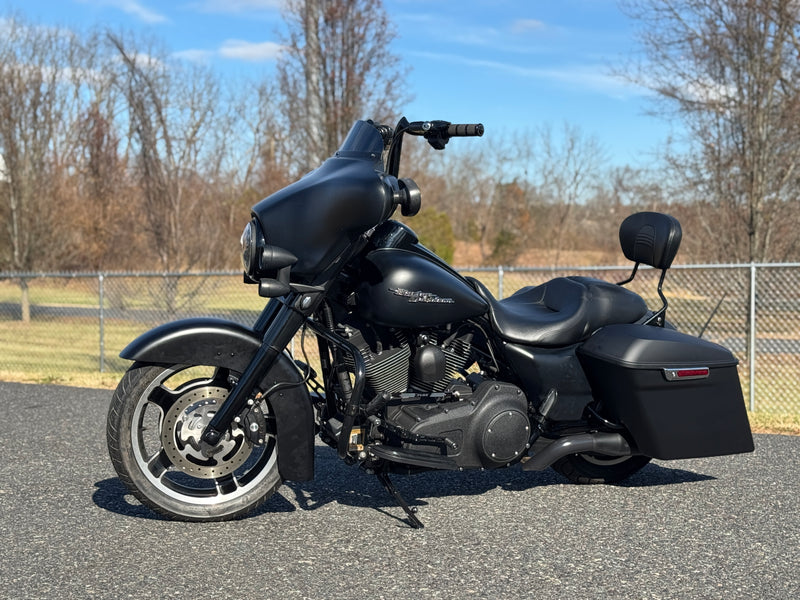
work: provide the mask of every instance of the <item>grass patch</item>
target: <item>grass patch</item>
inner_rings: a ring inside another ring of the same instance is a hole
[[[753,412],[748,414],[751,426],[754,433],[780,434],[791,435],[800,435],[800,415],[796,414],[776,414],[764,412]]]
[[[35,279],[28,280],[30,303],[35,304],[43,304],[73,306],[98,306],[98,278],[63,278]],[[18,281],[14,280],[0,281],[0,302],[14,304],[20,302],[21,292]]]
[[[69,318],[50,321],[33,321],[26,323],[15,321],[0,321],[0,370],[11,372],[26,373],[38,378],[51,377],[58,378],[77,373],[100,372],[100,336],[96,319]],[[118,322],[107,324],[104,337],[104,355],[107,361],[114,362],[119,352],[135,337],[150,328],[149,324]]]
[[[0,381],[6,381],[31,384],[62,385],[66,386],[99,389],[114,390],[125,372],[84,373],[42,372],[24,372],[1,369],[0,374]]]
[[[156,276],[107,276],[104,280],[104,304],[106,308],[150,309],[161,308],[171,304],[180,310],[207,311],[221,310],[226,311],[260,311],[266,305],[266,300],[258,296],[257,287],[243,284],[241,276],[184,276],[179,279],[173,291],[174,297],[169,304],[166,299],[168,294],[167,278]],[[32,305],[75,307],[99,307],[99,283],[97,277],[86,277],[29,279],[29,298]],[[18,282],[14,280],[0,281],[0,303],[19,304],[21,296]]]

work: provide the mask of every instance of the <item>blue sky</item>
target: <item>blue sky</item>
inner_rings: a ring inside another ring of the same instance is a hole
[[[384,0],[384,6],[400,33],[392,48],[412,69],[406,84],[414,99],[404,109],[410,119],[444,119],[454,122],[484,122],[488,136],[503,134],[519,127],[530,130],[550,122],[557,131],[564,122],[580,127],[584,134],[596,136],[614,163],[647,166],[653,159],[652,154],[670,133],[668,123],[645,113],[652,105],[643,91],[612,77],[609,71],[636,50],[632,24],[621,12],[615,0]],[[83,29],[98,25],[147,32],[164,41],[169,50],[188,60],[206,60],[221,70],[269,75],[273,67],[282,23],[279,0],[0,0],[4,13],[16,12],[37,23]]]

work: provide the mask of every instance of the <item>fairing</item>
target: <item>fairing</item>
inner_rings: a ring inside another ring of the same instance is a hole
[[[360,121],[355,124],[340,150],[320,167],[293,184],[269,196],[254,206],[251,212],[261,225],[267,244],[287,250],[299,259],[291,271],[293,281],[314,284],[325,280],[327,272],[342,254],[359,236],[388,218],[394,209],[392,182],[385,175],[381,158],[383,138],[371,123]]]

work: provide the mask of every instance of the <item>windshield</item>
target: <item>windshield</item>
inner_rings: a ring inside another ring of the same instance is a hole
[[[365,121],[360,120],[354,124],[341,146],[339,150],[339,154],[350,153],[367,153],[376,154],[380,156],[384,149],[384,145],[383,138],[373,124]]]

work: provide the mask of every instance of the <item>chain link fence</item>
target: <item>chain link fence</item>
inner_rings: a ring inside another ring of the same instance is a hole
[[[0,273],[0,379],[13,380],[60,381],[65,373],[105,373],[121,375],[130,364],[117,355],[134,337],[159,324],[188,316],[215,316],[252,326],[265,303],[254,286],[243,285],[240,273],[211,272],[174,275],[154,273],[75,274],[49,273],[36,274]],[[668,319],[683,331],[729,347],[740,361],[739,370],[748,409],[785,414],[800,414],[800,293],[800,264],[786,264],[716,265],[675,265],[668,274],[663,289],[669,301]],[[614,282],[628,278],[629,267],[575,268],[551,269],[547,268],[495,267],[459,269],[463,274],[481,279],[497,297],[506,297],[525,286],[536,285],[556,276],[579,275],[595,277]],[[643,268],[628,287],[642,295],[651,307],[661,306],[656,290],[659,272]],[[306,343],[310,352],[317,344]]]

